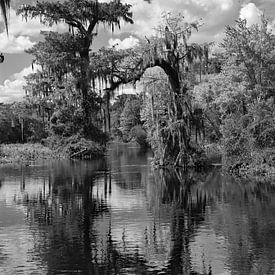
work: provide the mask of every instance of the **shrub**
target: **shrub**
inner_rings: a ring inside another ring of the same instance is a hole
[[[222,141],[223,155],[223,159],[225,164],[229,169],[237,165],[242,165],[240,164],[252,162],[251,161],[252,156],[251,153],[253,151],[254,141],[253,136],[249,130],[249,126],[251,122],[251,116],[247,115],[234,114],[224,120],[221,130],[223,136]]]
[[[89,158],[91,158],[99,156],[103,156],[105,151],[105,146],[100,144],[96,142],[85,138],[79,134],[77,134],[70,137],[62,137],[54,135],[44,140],[43,143],[47,146],[48,146],[57,152],[61,155],[66,155],[64,156],[70,157],[74,154],[81,151],[86,150],[85,155],[89,156]]]

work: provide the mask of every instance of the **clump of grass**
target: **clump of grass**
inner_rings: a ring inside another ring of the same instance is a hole
[[[56,157],[56,153],[52,150],[40,144],[3,144],[5,145],[1,145],[0,154],[0,163],[20,162],[23,161],[33,161],[41,159],[49,159],[55,157]]]

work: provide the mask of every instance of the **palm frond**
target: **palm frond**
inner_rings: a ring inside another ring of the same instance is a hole
[[[0,0],[0,6],[2,13],[2,14],[4,18],[4,22],[7,33],[8,33],[8,22],[7,13],[10,7],[10,0]]]

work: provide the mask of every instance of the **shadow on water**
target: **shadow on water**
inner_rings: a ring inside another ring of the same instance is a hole
[[[6,212],[5,216],[20,215],[24,218],[19,223],[17,218],[10,222],[0,218],[0,271],[25,273],[40,272],[51,274],[247,274],[275,274],[275,187],[271,185],[259,185],[255,183],[236,182],[230,177],[222,176],[218,169],[204,173],[196,173],[191,171],[187,174],[180,170],[154,170],[150,165],[152,154],[148,152],[141,152],[138,148],[127,145],[111,145],[107,158],[95,161],[58,161],[30,167],[10,167],[1,170],[2,186],[0,190],[0,214]],[[19,231],[26,243],[15,243],[20,249],[20,257],[27,260],[20,263],[18,255],[12,244],[16,239]],[[4,238],[10,240],[5,243]]]
[[[222,176],[219,170],[213,170],[203,174],[194,173],[184,174],[180,171],[174,170],[156,170],[155,175],[156,182],[155,189],[150,193],[155,194],[154,199],[161,199],[161,204],[167,204],[172,205],[172,213],[173,219],[171,223],[172,248],[170,252],[169,271],[173,274],[192,274],[198,265],[194,259],[194,253],[190,252],[197,244],[204,229],[210,236],[212,230],[217,238],[223,238],[222,246],[228,247],[223,261],[227,263],[215,274],[223,273],[226,269],[227,274],[274,274],[275,270],[275,219],[275,186],[254,183],[236,182],[230,177]],[[203,260],[203,265],[199,268],[203,274],[211,274],[212,267],[214,257],[220,257],[219,253],[212,255],[211,243],[205,245],[199,244],[200,248],[204,247]],[[160,203],[153,202],[156,206]],[[203,240],[208,241],[206,236]],[[220,265],[217,261],[215,265]],[[214,270],[219,270],[217,266]]]

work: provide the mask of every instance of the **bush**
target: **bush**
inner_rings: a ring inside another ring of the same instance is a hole
[[[87,156],[90,158],[98,157],[99,156],[103,156],[106,148],[91,140],[88,140],[78,135],[76,135],[67,139],[65,144],[64,145],[64,153],[69,156],[74,156],[74,154],[78,153],[84,150],[86,150],[85,152],[85,156]]]
[[[44,140],[43,143],[47,146],[48,146],[57,152],[61,155],[66,155],[64,156],[70,157],[76,153],[81,151],[86,150],[85,155],[89,156],[89,158],[95,158],[93,157],[103,156],[105,151],[105,146],[101,145],[95,141],[89,140],[85,138],[79,134],[77,134],[70,137],[68,137],[52,136]]]
[[[222,141],[222,146],[223,158],[225,166],[231,169],[244,163],[250,163],[252,159],[252,155],[251,152],[253,151],[254,143],[254,139],[249,127],[251,123],[251,117],[248,115],[234,114],[225,119],[223,124],[221,130],[223,136]]]
[[[239,114],[233,115],[225,119],[222,128],[223,140],[222,138],[223,152],[223,159],[226,170],[243,177],[253,178],[257,178],[258,181],[263,181],[275,179],[275,119],[274,121],[275,114],[273,105],[266,101],[252,104],[247,114],[243,115]]]

